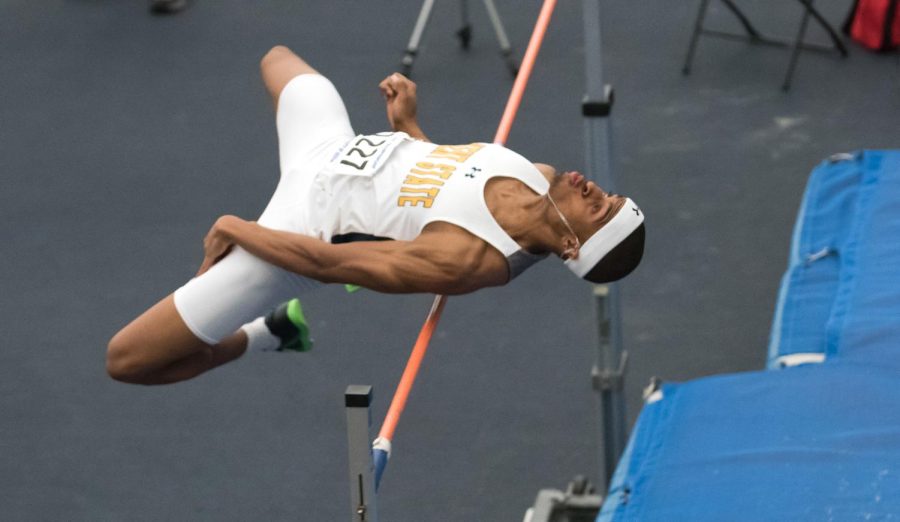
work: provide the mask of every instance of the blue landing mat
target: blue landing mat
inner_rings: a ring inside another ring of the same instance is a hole
[[[626,455],[621,459],[613,485],[597,521],[811,521],[900,520],[900,397],[898,373],[836,361],[830,364],[792,368],[782,371],[748,373],[707,378],[679,385],[665,385],[662,400],[645,405]]]
[[[844,155],[844,160],[823,162],[811,175],[795,227],[788,270],[783,278],[769,345],[769,363],[772,367],[779,356],[807,352],[825,353],[830,358],[836,357],[900,369],[900,151],[863,151],[852,155]]]
[[[773,371],[720,376],[663,388],[663,398],[644,407],[598,521],[696,521],[789,520],[793,521],[900,520],[900,318],[900,151],[865,151],[850,155],[839,155],[821,164],[811,175],[796,223],[788,270],[783,278],[769,348],[771,367],[779,356],[800,353],[823,353],[828,357],[824,364]]]

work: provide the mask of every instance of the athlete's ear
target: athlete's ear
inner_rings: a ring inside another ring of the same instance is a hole
[[[563,251],[560,256],[563,261],[573,259],[577,259],[579,254],[580,246],[578,241],[570,237],[566,237],[564,240],[564,247]]]

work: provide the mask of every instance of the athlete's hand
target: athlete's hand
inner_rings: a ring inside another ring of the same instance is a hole
[[[217,220],[209,231],[204,239],[204,259],[198,272],[197,276],[201,275],[227,255],[234,248],[234,243],[228,231],[230,226],[236,220],[240,221],[240,218],[226,215],[221,217]]]
[[[380,83],[379,87],[386,101],[387,117],[392,129],[396,131],[403,131],[409,127],[417,127],[416,121],[417,111],[416,84],[399,73],[393,73]]]

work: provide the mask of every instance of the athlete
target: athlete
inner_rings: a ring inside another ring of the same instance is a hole
[[[107,372],[116,380],[141,384],[164,384],[188,379],[239,357],[247,350],[275,348],[285,337],[273,316],[259,317],[280,303],[324,283],[347,283],[386,293],[461,294],[508,283],[530,265],[550,255],[559,256],[576,275],[592,282],[608,282],[626,276],[642,258],[644,239],[643,212],[628,198],[608,193],[576,172],[558,173],[549,165],[535,164],[499,145],[480,143],[447,146],[430,143],[418,125],[415,84],[396,72],[380,83],[392,132],[356,137],[343,104],[333,85],[286,47],[276,46],[261,59],[261,76],[275,104],[281,177],[272,199],[256,223],[233,216],[219,217],[204,239],[205,256],[196,277],[133,320],[111,339],[107,353]]]

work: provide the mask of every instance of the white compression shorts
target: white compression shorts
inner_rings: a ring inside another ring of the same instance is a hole
[[[292,79],[285,87],[280,96],[276,115],[281,177],[273,196],[257,222],[269,228],[307,234],[311,227],[304,220],[302,209],[314,177],[340,147],[354,136],[346,109],[337,91],[330,81],[318,74],[303,74]],[[174,292],[175,307],[190,330],[200,339],[209,344],[216,344],[247,322],[266,313],[278,304],[319,286],[319,282],[284,270],[268,263],[237,247],[230,254],[201,276],[194,278]]]

